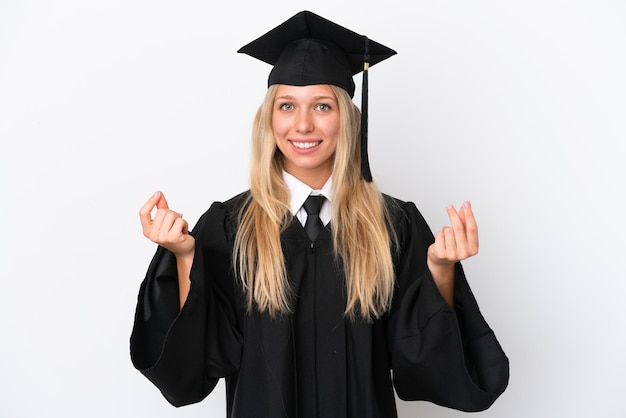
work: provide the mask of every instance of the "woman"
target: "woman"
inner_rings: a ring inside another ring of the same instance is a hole
[[[426,400],[460,410],[475,411],[488,408],[508,384],[508,361],[493,333],[484,320],[464,277],[460,261],[478,253],[477,227],[470,204],[465,202],[458,212],[451,206],[447,209],[452,224],[433,235],[414,205],[380,194],[370,177],[361,114],[351,99],[354,93],[353,77],[364,60],[372,65],[396,53],[310,12],[302,12],[240,50],[272,64],[267,95],[254,120],[251,189],[224,203],[215,202],[189,233],[187,222],[172,209],[159,191],[139,210],[144,234],[159,246],[140,291],[130,350],[134,364],[175,406],[198,402],[208,395],[221,377],[226,379],[228,417],[396,417],[394,390],[402,400]],[[311,223],[319,227],[308,236]],[[321,207],[310,209],[314,198]]]

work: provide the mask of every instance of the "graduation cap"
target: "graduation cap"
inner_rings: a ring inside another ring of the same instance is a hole
[[[329,84],[344,88],[353,98],[355,90],[353,76],[363,71],[362,87],[361,126],[361,169],[363,178],[368,182],[372,181],[367,151],[368,87],[368,68],[394,55],[395,51],[366,37],[341,26],[309,11],[302,11],[255,40],[237,50],[274,66],[268,78],[268,85],[281,84],[300,86],[320,84]]]

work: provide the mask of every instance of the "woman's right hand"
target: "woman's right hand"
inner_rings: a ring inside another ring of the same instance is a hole
[[[158,190],[140,209],[139,214],[144,235],[153,242],[169,250],[177,256],[186,256],[193,255],[195,244],[195,238],[188,233],[188,224],[181,214],[170,209],[164,195]],[[156,212],[153,219],[151,213],[156,206]]]

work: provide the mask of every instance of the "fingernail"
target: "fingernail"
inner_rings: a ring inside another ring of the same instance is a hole
[[[159,197],[161,193],[160,191],[156,191],[154,194],[154,196],[155,198]]]
[[[452,210],[453,206],[452,204],[448,204],[447,206],[446,204],[446,209],[450,210],[451,208]]]
[[[469,208],[470,204],[468,201],[465,201],[463,205],[465,208]]]

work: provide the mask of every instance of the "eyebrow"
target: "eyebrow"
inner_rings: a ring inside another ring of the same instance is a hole
[[[330,100],[336,102],[337,102],[337,100],[331,96],[316,96],[312,98],[313,101],[324,100]],[[283,100],[294,100],[295,98],[294,96],[288,95],[284,95],[282,96],[276,96],[274,100],[274,101]]]

